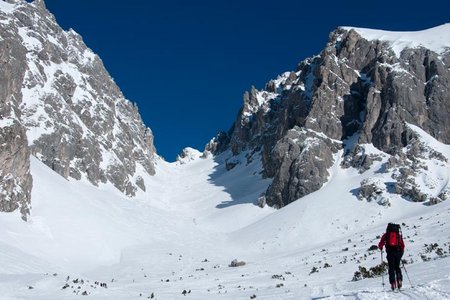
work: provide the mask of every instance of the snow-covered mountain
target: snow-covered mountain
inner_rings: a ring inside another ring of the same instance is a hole
[[[51,13],[46,9],[43,1],[35,1],[30,4],[23,0],[0,1],[0,57],[2,62],[0,81],[1,148],[0,161],[2,168],[0,188],[0,211],[13,211],[19,207],[25,220],[29,214],[32,179],[29,170],[30,153],[65,178],[86,179],[96,186],[109,182],[129,196],[135,196],[138,190],[146,191],[146,178],[154,173],[154,160],[156,156],[151,130],[144,125],[135,105],[126,99],[105,69],[101,60],[83,42],[81,37],[74,30],[65,31],[60,28]]]
[[[450,166],[449,99],[450,25],[444,25],[421,32],[400,33],[347,27],[335,29],[322,53],[300,63],[296,71],[284,73],[260,90],[254,88],[244,95],[244,105],[231,131],[220,134],[208,144],[204,153],[185,147],[175,163],[167,163],[155,154],[152,132],[143,124],[136,106],[126,100],[97,57],[74,31],[62,31],[41,0],[30,3],[20,0],[9,0],[0,2],[0,299],[77,299],[84,296],[96,299],[383,299],[450,299],[450,212],[449,191]],[[408,271],[403,292],[394,294],[385,290],[381,283],[387,278],[373,271],[381,262],[380,252],[373,248],[390,221],[401,223],[406,242],[405,263]]]
[[[448,161],[444,156],[421,142],[414,128],[418,127],[443,143],[450,144],[450,97],[450,23],[419,32],[393,32],[346,27],[339,28],[331,33],[327,45],[319,55],[306,59],[300,63],[295,71],[285,73],[267,83],[264,89],[258,90],[254,87],[244,94],[244,104],[234,124],[228,133],[221,133],[207,145],[206,150],[216,153],[221,153],[229,149],[232,153],[231,160],[242,151],[249,151],[249,158],[255,153],[261,153],[265,177],[273,178],[273,182],[261,198],[271,206],[282,207],[323,187],[330,175],[329,169],[335,161],[335,154],[345,148],[342,167],[359,169],[362,174],[377,161],[388,158],[380,173],[391,173],[394,191],[413,201],[434,203],[447,199],[449,194],[448,179],[427,171],[427,161],[433,161],[442,166],[442,173],[448,166]],[[435,188],[425,193],[422,187],[431,185]],[[381,187],[381,191],[387,192],[387,187]]]

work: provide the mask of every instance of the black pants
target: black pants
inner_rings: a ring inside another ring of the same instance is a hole
[[[395,250],[393,251],[388,251],[387,253],[387,257],[389,269],[389,280],[390,284],[397,283],[398,281],[402,281],[402,274],[400,266],[401,260],[403,253],[400,251]]]

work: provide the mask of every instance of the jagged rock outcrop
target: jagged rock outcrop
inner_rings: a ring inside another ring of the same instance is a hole
[[[30,211],[31,192],[32,184],[32,178],[30,172],[30,151],[27,145],[27,140],[24,128],[16,122],[7,125],[3,124],[0,129],[0,211],[7,212],[11,212],[19,209],[23,219],[26,221]],[[0,122],[3,123],[4,119]]]
[[[369,178],[364,180],[360,183],[361,187],[360,188],[357,196],[360,201],[365,200],[369,202],[376,202],[380,205],[387,206],[391,206],[389,199],[383,196],[383,194],[386,190],[385,183],[377,179]]]
[[[30,153],[65,178],[87,179],[94,185],[109,182],[127,195],[133,196],[139,188],[145,191],[145,176],[154,174],[154,159],[156,155],[151,130],[144,125],[136,106],[126,99],[106,70],[101,60],[84,43],[80,35],[72,30],[66,31],[60,28],[42,0],[31,3],[21,0],[0,1],[0,112],[2,151],[0,157],[1,175],[0,211],[11,211],[19,207],[25,216],[28,212],[31,194],[32,180],[30,174]],[[6,180],[12,176],[13,180]]]
[[[369,168],[373,162],[380,159],[375,155],[364,154],[363,144],[371,144],[388,155],[401,157],[403,149],[415,140],[414,132],[408,128],[408,124],[416,125],[436,139],[446,144],[450,143],[450,48],[431,49],[419,44],[409,48],[405,46],[400,50],[392,40],[386,41],[365,36],[365,30],[339,28],[331,33],[325,48],[320,54],[302,61],[294,72],[288,72],[268,82],[263,90],[252,89],[244,94],[244,103],[236,121],[228,133],[212,140],[205,150],[217,153],[229,148],[235,156],[242,151],[261,152],[265,177],[273,178],[273,182],[266,192],[265,200],[269,205],[280,207],[320,188],[328,178],[328,170],[333,163],[333,156],[341,149],[345,149],[342,167],[354,167],[363,172]],[[438,28],[450,34],[450,24]],[[311,136],[316,140],[310,145]]]

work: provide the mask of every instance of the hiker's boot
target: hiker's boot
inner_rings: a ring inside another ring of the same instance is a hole
[[[395,283],[391,283],[391,288],[393,292],[396,288],[396,283],[394,282]]]
[[[400,280],[398,280],[397,285],[398,289],[401,289],[402,285],[402,281]]]

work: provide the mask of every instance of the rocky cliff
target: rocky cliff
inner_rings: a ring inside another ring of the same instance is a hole
[[[154,174],[154,159],[156,155],[151,130],[144,125],[136,106],[126,99],[106,70],[100,58],[87,47],[80,36],[72,30],[65,31],[57,24],[53,15],[46,9],[43,1],[27,2],[23,0],[9,0],[0,2],[0,155],[0,211],[13,211],[20,208],[24,220],[29,213],[32,185],[32,177],[30,173],[30,154],[34,156],[65,178],[85,179],[96,185],[109,182],[125,194],[133,197],[138,189],[146,190],[144,176]]]
[[[281,207],[321,188],[329,176],[329,171],[339,152],[342,168],[356,168],[361,172],[366,171],[379,156],[366,153],[366,145],[372,145],[390,158],[385,171],[391,171],[396,182],[396,191],[409,199],[416,201],[432,200],[448,190],[448,185],[434,196],[422,194],[414,179],[420,166],[420,158],[437,158],[446,163],[446,159],[442,154],[434,153],[419,141],[417,134],[410,127],[414,125],[422,129],[440,142],[450,144],[450,23],[420,32],[400,33],[345,27],[337,29],[330,34],[328,43],[320,54],[302,61],[294,71],[284,73],[274,80],[269,81],[263,89],[253,88],[244,94],[244,103],[230,132],[220,134],[207,145],[206,150],[217,154],[228,149],[235,155],[247,150],[250,158],[255,153],[261,153],[264,176],[274,180],[261,200],[272,206]]]

